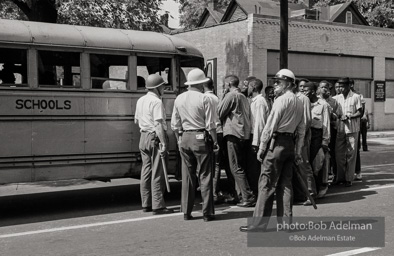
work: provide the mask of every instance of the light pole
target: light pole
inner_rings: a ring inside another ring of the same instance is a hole
[[[288,0],[281,0],[280,3],[280,69],[288,68]]]

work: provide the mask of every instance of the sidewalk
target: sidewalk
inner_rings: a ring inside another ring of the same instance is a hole
[[[367,138],[381,138],[390,137],[394,137],[394,131],[368,131],[367,134]]]

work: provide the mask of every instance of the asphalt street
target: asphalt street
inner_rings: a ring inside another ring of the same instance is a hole
[[[172,193],[165,195],[168,206],[177,212],[169,215],[154,215],[140,211],[140,204],[138,180],[130,179],[114,180],[108,183],[79,180],[25,184],[12,184],[0,186],[0,255],[219,255],[386,255],[393,255],[394,247],[394,221],[392,212],[394,204],[394,137],[387,138],[374,138],[369,141],[369,152],[361,152],[363,181],[356,181],[351,188],[340,185],[330,187],[326,197],[317,201],[319,209],[315,210],[311,206],[294,205],[294,216],[314,216],[326,217],[345,216],[372,217],[385,217],[385,247],[379,247],[247,247],[247,234],[239,231],[239,226],[247,224],[247,218],[252,216],[253,208],[241,208],[226,204],[216,206],[216,220],[211,222],[203,222],[199,197],[196,201],[194,216],[196,220],[184,221],[179,209],[181,183],[175,180],[171,182]]]

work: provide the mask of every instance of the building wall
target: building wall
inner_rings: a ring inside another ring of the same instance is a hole
[[[369,57],[373,58],[373,79],[371,82],[370,92],[371,98],[366,99],[368,109],[371,114],[372,126],[374,130],[381,130],[394,129],[394,114],[387,110],[394,108],[394,98],[387,98],[385,102],[374,102],[374,81],[385,81],[385,58],[394,58],[394,31],[387,29],[382,29],[373,27],[320,22],[316,21],[298,20],[293,20],[289,22],[289,51],[305,53],[315,53],[324,56],[324,54],[336,54],[339,56],[356,56]],[[254,15],[248,19],[253,19],[252,35],[254,40],[250,45],[257,45],[259,49],[274,50],[279,50],[280,31],[279,20],[275,18],[269,18],[258,15]],[[260,70],[254,70],[256,74],[268,72],[263,65]]]
[[[332,23],[308,20],[290,20],[289,25],[289,52],[314,54],[323,56],[327,55],[368,57],[373,59],[373,79],[370,84],[371,98],[366,99],[368,109],[371,114],[372,126],[373,130],[381,130],[394,129],[394,113],[390,113],[389,109],[394,109],[394,98],[387,98],[385,102],[374,102],[374,81],[386,81],[386,58],[394,60],[394,30],[384,29],[373,27]],[[181,37],[195,44],[202,52],[206,59],[217,58],[218,64],[218,78],[222,79],[224,75],[231,73],[237,74],[241,79],[249,75],[254,75],[260,78],[267,84],[268,59],[268,51],[279,50],[280,34],[279,18],[254,14],[250,14],[247,20],[235,22],[178,34]]]
[[[213,58],[217,58],[217,76],[218,94],[220,98],[222,95],[222,80],[226,75],[233,74],[237,75],[242,80],[249,76],[249,69],[248,24],[248,20],[243,20],[232,23],[227,23],[212,27],[195,30],[182,33],[176,35],[192,43],[203,53],[205,60],[208,60]]]

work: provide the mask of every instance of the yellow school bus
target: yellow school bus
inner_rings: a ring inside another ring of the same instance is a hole
[[[204,62],[201,52],[184,40],[159,33],[32,22],[0,19],[0,184],[71,179],[94,179],[103,180],[126,177],[138,177],[140,173],[141,160],[138,146],[140,134],[138,126],[134,122],[135,107],[137,99],[145,94],[145,80],[149,74],[156,73],[162,76],[166,82],[166,92],[163,97],[169,123],[175,97],[187,74],[193,68],[203,68]],[[169,171],[174,171],[175,149],[175,138],[169,128],[170,146],[170,160]]]

